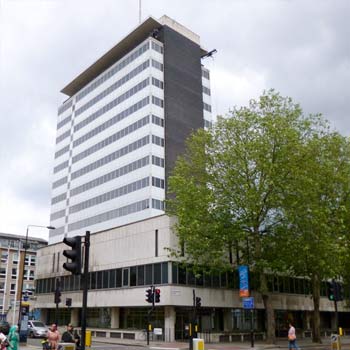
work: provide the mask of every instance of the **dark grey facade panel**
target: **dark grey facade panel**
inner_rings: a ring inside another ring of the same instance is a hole
[[[164,45],[164,93],[165,99],[164,103],[165,125],[165,155],[166,163],[165,170],[166,180],[171,173],[176,161],[177,157],[185,152],[185,141],[194,130],[204,127],[202,84],[201,55],[200,46],[167,26],[164,26],[161,32],[160,39]]]

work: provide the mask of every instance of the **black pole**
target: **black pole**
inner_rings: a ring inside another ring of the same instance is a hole
[[[86,231],[85,242],[84,271],[82,276],[81,274],[81,280],[83,283],[83,291],[82,310],[81,331],[81,350],[85,350],[86,340],[86,317],[87,305],[88,285],[88,281],[89,259],[90,237],[90,231]]]
[[[251,335],[250,333],[251,341],[251,348],[254,348],[254,323],[253,319],[254,313],[254,309],[249,310],[251,311],[251,333],[250,331]]]
[[[335,298],[334,302],[335,312],[335,316],[336,330],[336,334],[338,334],[339,330],[338,312],[337,304],[337,300]]]

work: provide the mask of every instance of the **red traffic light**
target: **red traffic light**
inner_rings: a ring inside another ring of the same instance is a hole
[[[160,302],[160,296],[161,290],[159,289],[155,289],[155,302],[158,303]]]

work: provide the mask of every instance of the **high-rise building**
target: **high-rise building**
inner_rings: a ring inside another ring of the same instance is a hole
[[[70,97],[59,107],[51,202],[51,225],[57,228],[50,232],[50,243],[62,241],[63,237],[82,234],[88,229],[93,233],[164,214],[167,180],[177,156],[183,152],[185,139],[194,130],[211,124],[209,71],[201,65],[201,58],[206,52],[200,45],[199,36],[168,17],[164,16],[160,19],[148,18],[115,46],[61,90]]]
[[[36,276],[36,307],[40,309],[40,317],[46,324],[58,320],[60,325],[70,323],[80,326],[82,299],[80,276],[72,275],[63,269],[62,251],[68,247],[62,242],[64,236],[84,235],[86,230],[91,232],[91,237],[86,320],[95,337],[114,338],[143,339],[150,308],[148,291],[152,285],[160,289],[159,300],[149,320],[155,328],[162,329],[162,338],[169,341],[188,338],[189,324],[193,322],[195,304],[201,335],[211,341],[247,339],[253,321],[256,339],[262,339],[265,331],[264,304],[261,295],[255,290],[259,276],[253,273],[250,277],[254,307],[253,311],[244,309],[238,292],[239,284],[236,270],[219,273],[204,271],[195,274],[191,267],[180,264],[170,255],[168,248],[178,248],[178,243],[173,231],[174,220],[164,213],[163,201],[166,197],[167,180],[177,156],[184,151],[186,138],[193,130],[211,125],[211,118],[209,73],[200,60],[208,53],[201,47],[198,35],[164,15],[161,19],[148,18],[61,91],[70,97],[59,107],[52,199],[51,225],[57,228],[50,232],[49,246],[38,251],[38,266]],[[268,284],[276,314],[276,334],[283,334],[287,319],[297,321],[296,326],[309,332],[313,308],[310,296],[310,281],[307,277],[271,276]],[[322,286],[321,324],[329,324],[334,305],[328,301]],[[62,294],[57,314],[54,293],[58,279]],[[339,315],[345,315],[343,306],[339,305]]]

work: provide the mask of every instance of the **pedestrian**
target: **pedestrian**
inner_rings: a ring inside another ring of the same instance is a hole
[[[60,334],[58,330],[57,331],[57,326],[56,324],[52,324],[48,332],[48,342],[49,340],[51,350],[58,350],[58,344],[60,340]]]
[[[80,339],[81,339],[76,329],[74,332],[74,337],[76,345],[76,350],[80,350]]]
[[[8,340],[5,334],[1,331],[0,332],[0,350],[6,350],[8,346],[9,345]]]
[[[289,350],[294,349],[300,350],[300,349],[296,342],[296,333],[295,329],[290,321],[289,326],[288,336],[289,346],[288,344]]]
[[[8,336],[9,347],[7,347],[11,350],[18,350],[19,336],[18,330],[18,326],[16,325],[12,325],[14,326],[11,326]]]
[[[62,342],[69,343],[75,343],[74,338],[73,330],[73,326],[70,324],[69,323],[66,327],[66,331],[62,334]]]

